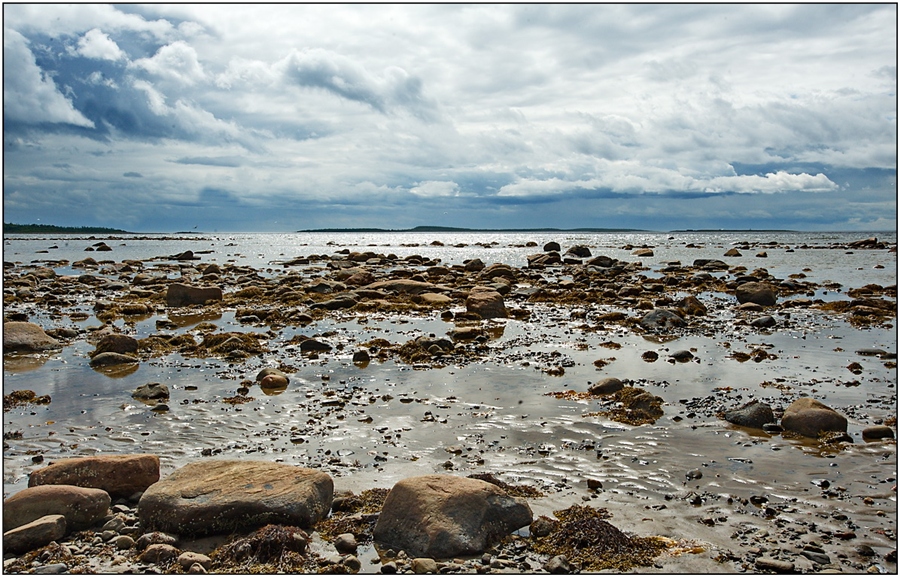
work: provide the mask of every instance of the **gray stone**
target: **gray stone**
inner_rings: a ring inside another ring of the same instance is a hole
[[[862,430],[862,436],[864,440],[871,440],[892,439],[895,437],[894,432],[890,427],[883,425],[876,425],[874,426],[867,427]]]
[[[168,307],[180,307],[198,304],[202,305],[209,301],[221,301],[223,297],[222,289],[217,287],[196,287],[180,283],[173,283],[168,285],[166,296],[166,303]]]
[[[588,392],[593,395],[606,395],[614,393],[624,388],[624,384],[619,378],[609,377],[601,380],[589,387]]]
[[[775,287],[768,283],[760,282],[749,282],[739,285],[735,290],[735,294],[737,299],[740,304],[748,303],[748,302],[764,306],[774,306],[776,303],[776,296]]]
[[[113,366],[127,364],[139,363],[141,359],[128,355],[111,352],[103,352],[92,357],[89,363],[91,367],[98,367]]]
[[[149,383],[140,386],[135,389],[132,394],[133,398],[144,401],[147,400],[168,399],[170,395],[168,387],[164,384],[156,383]]]
[[[180,551],[172,545],[164,544],[151,544],[139,555],[139,560],[144,563],[149,563],[158,564],[167,562],[179,556]]]
[[[655,309],[643,317],[640,322],[640,325],[647,330],[670,330],[674,328],[685,327],[686,323],[683,318],[673,311],[665,309]]]
[[[30,322],[12,321],[3,324],[3,352],[38,352],[61,349],[63,344],[51,337],[38,325]]]
[[[329,512],[333,498],[333,482],[330,476],[320,471],[289,465],[261,461],[205,460],[183,466],[164,479],[148,488],[140,499],[139,512],[141,527],[187,535],[217,534],[259,527],[268,524],[282,524],[310,528]]]
[[[334,546],[339,553],[354,553],[357,549],[357,541],[355,537],[352,533],[344,533],[335,537],[334,542]]]
[[[729,422],[741,426],[762,429],[764,425],[775,422],[775,417],[771,407],[767,404],[758,400],[754,400],[738,408],[724,412],[724,419]]]

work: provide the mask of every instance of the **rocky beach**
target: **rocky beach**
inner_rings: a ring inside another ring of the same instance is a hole
[[[350,235],[309,233],[297,239],[218,235],[22,235],[4,239],[4,573],[334,573],[570,573],[595,571],[676,573],[897,572],[897,345],[896,236],[735,233],[573,234],[569,233]]]

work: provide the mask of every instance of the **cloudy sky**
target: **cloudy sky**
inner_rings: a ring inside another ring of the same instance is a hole
[[[134,231],[283,231],[331,227],[404,228],[427,224],[479,228],[591,227],[648,229],[731,228],[818,230],[896,230],[897,203],[897,5],[476,5],[55,5],[4,5],[4,222],[118,227]]]

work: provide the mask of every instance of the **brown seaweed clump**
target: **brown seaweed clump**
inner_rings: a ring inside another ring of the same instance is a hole
[[[606,417],[618,422],[633,425],[653,424],[664,414],[662,408],[663,399],[637,387],[626,387],[606,397],[609,403],[614,404],[612,409],[585,414],[584,417],[597,416]]]
[[[604,519],[610,516],[605,510],[586,506],[576,505],[567,509],[553,512],[560,522],[554,526],[547,536],[535,538],[534,551],[551,556],[564,555],[569,562],[580,566],[582,571],[599,571],[603,570],[628,571],[635,567],[652,565],[655,558],[668,547],[666,540],[658,537],[630,537]]]
[[[48,395],[37,396],[32,390],[17,390],[3,396],[3,410],[7,411],[13,408],[25,406],[31,404],[49,404],[52,398]]]
[[[269,524],[246,536],[219,547],[210,555],[214,572],[269,574],[278,572],[297,573],[307,573],[316,572],[317,564],[315,559],[306,554],[310,536],[298,527]]]
[[[340,534],[353,533],[358,543],[367,543],[373,541],[373,529],[379,513],[390,490],[385,488],[375,488],[362,491],[360,495],[351,495],[335,500],[332,508],[333,514],[328,518],[321,521],[315,526],[315,530],[326,540],[331,541]]]

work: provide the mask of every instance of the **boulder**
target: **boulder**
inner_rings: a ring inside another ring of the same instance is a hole
[[[422,293],[416,297],[419,303],[429,306],[445,306],[451,304],[453,299],[446,295],[438,293]]]
[[[680,300],[675,307],[685,315],[698,316],[705,316],[708,312],[707,307],[696,297],[692,295],[689,295]]]
[[[168,284],[166,296],[166,304],[170,307],[180,307],[198,304],[202,305],[209,301],[220,301],[224,298],[221,288],[215,287],[196,287],[179,283]]]
[[[388,280],[380,281],[369,284],[366,288],[372,290],[376,290],[391,291],[399,293],[419,294],[425,292],[434,292],[441,289],[439,286],[432,283],[408,279],[392,279]]]
[[[140,359],[136,357],[129,355],[112,352],[103,352],[93,356],[89,362],[90,367],[99,367],[120,365],[124,364],[139,363]]]
[[[469,313],[476,313],[484,319],[491,318],[506,318],[508,315],[504,302],[503,296],[498,292],[494,290],[481,287],[475,287],[469,294],[466,300],[466,308]]]
[[[785,430],[795,432],[807,437],[815,438],[822,432],[846,432],[848,423],[846,418],[833,409],[814,399],[807,397],[801,397],[786,408],[782,417],[781,424]]]
[[[143,401],[162,399],[168,399],[170,395],[167,385],[159,383],[150,383],[139,386],[131,393],[133,398]]]
[[[874,426],[867,427],[862,430],[862,438],[867,441],[871,440],[892,439],[895,437],[893,430],[889,426],[883,425],[872,425]]]
[[[766,315],[753,320],[750,324],[756,328],[770,328],[776,326],[777,322],[775,318],[769,315]]]
[[[51,337],[38,325],[30,322],[20,321],[4,322],[3,329],[3,352],[23,352],[27,353],[61,349],[63,344]]]
[[[587,246],[581,245],[576,245],[571,247],[566,251],[565,255],[571,255],[578,258],[589,258],[593,255],[590,250]]]
[[[18,492],[3,502],[3,528],[4,532],[29,523],[47,515],[61,515],[65,517],[69,531],[85,529],[102,520],[108,513],[111,501],[109,494],[105,490],[63,484],[30,487]]]
[[[732,248],[725,252],[723,256],[728,257],[741,257],[742,255],[736,248]]]
[[[546,243],[543,247],[544,252],[558,252],[562,249],[559,243],[554,241],[549,241],[551,242]]]
[[[375,541],[405,552],[412,557],[446,558],[461,555],[479,554],[512,532],[531,523],[532,512],[525,499],[507,496],[498,486],[481,480],[444,475],[427,475],[403,480],[394,485],[386,499],[373,532]]]
[[[776,296],[775,287],[768,283],[760,282],[746,282],[738,286],[735,290],[735,294],[739,304],[752,303],[764,306],[774,306],[776,303]]]
[[[9,531],[3,533],[3,547],[5,552],[20,554],[45,546],[54,541],[60,540],[67,532],[65,516],[59,515],[47,515]]]
[[[269,524],[281,524],[309,528],[326,516],[331,506],[333,495],[333,482],[330,476],[320,471],[290,465],[257,461],[219,460],[205,460],[183,466],[164,479],[148,488],[142,495],[138,508],[141,526],[146,529],[196,536],[226,533],[256,528]]]
[[[640,322],[640,325],[647,330],[670,330],[674,328],[684,327],[686,323],[684,319],[676,313],[667,309],[655,309],[643,317]]]
[[[104,335],[97,344],[95,351],[91,352],[91,357],[107,352],[122,354],[136,353],[138,350],[138,341],[133,337],[122,334],[115,333]]]
[[[624,388],[624,384],[619,378],[610,377],[601,380],[589,387],[588,392],[593,395],[608,395]]]
[[[761,429],[765,424],[772,423],[776,421],[774,413],[771,407],[767,404],[756,400],[754,400],[738,408],[725,412],[723,418],[730,423],[746,427]]]
[[[483,270],[485,267],[485,265],[481,259],[477,258],[465,261],[464,265],[464,269],[469,272],[477,272]]]
[[[289,377],[282,371],[276,368],[268,367],[261,370],[256,376],[255,380],[264,388],[275,388],[286,387],[289,382]]]
[[[311,305],[311,308],[316,309],[336,310],[348,308],[351,308],[357,304],[357,298],[351,295],[341,295],[331,299],[315,303]]]
[[[160,479],[159,457],[154,454],[126,454],[124,455],[104,455],[60,460],[46,467],[32,472],[29,479],[29,486],[64,484],[103,489],[113,498],[127,498],[146,489]]]

